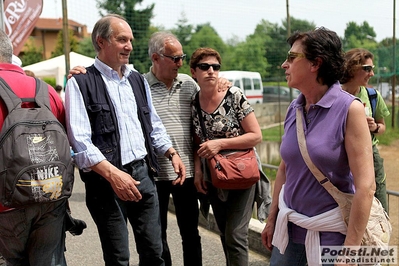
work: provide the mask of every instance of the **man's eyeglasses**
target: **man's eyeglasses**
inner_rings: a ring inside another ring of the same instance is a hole
[[[166,57],[170,59],[175,63],[181,62],[180,61],[180,60],[184,60],[186,56],[186,54],[184,54],[180,56],[171,56],[163,54],[160,54],[161,56]]]
[[[361,68],[365,71],[369,73],[373,70],[375,66],[373,65],[362,65]]]
[[[200,70],[207,71],[211,66],[215,72],[216,71],[220,70],[221,66],[220,64],[213,64],[201,63],[196,65]]]
[[[306,58],[306,55],[303,53],[299,53],[288,51],[286,61],[290,63],[292,63],[295,59],[296,58]]]

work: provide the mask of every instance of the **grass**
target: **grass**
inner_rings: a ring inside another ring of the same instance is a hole
[[[389,110],[390,108],[391,115],[386,118],[385,117],[386,130],[384,134],[378,136],[379,144],[384,145],[389,145],[394,141],[399,139],[399,113],[396,109],[395,114],[395,126],[396,127],[392,128],[392,106],[388,106]]]
[[[387,107],[390,109],[391,115],[386,118],[385,121],[386,126],[386,130],[384,134],[378,136],[379,142],[379,144],[384,145],[389,145],[394,141],[399,139],[399,111],[395,111],[395,128],[392,128],[392,108],[391,106]],[[281,126],[278,126],[266,129],[262,129],[262,137],[263,141],[281,142],[281,138],[284,132],[283,124],[279,125]]]
[[[399,111],[395,111],[395,128],[392,128],[392,110],[391,106],[387,106],[390,109],[391,115],[386,118],[385,121],[386,126],[386,130],[384,134],[378,136],[380,146],[381,145],[390,145],[394,141],[399,139]],[[262,135],[263,141],[281,142],[281,138],[284,132],[283,123],[282,125],[266,129],[262,129]],[[276,170],[265,167],[262,168],[270,180],[275,180]],[[281,161],[271,162],[270,164],[278,166]]]
[[[282,123],[278,126],[266,129],[262,129],[262,137],[263,141],[280,142],[281,142],[281,138],[284,132],[284,128]]]

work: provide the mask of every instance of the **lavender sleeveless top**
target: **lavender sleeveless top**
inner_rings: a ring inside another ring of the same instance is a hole
[[[342,90],[338,82],[331,86],[317,104],[311,105],[306,115],[304,114],[305,99],[302,94],[292,102],[287,111],[284,127],[284,134],[281,145],[281,154],[286,166],[285,201],[288,207],[295,210],[299,213],[309,216],[314,216],[337,207],[336,203],[324,188],[319,184],[306,165],[299,150],[296,129],[296,109],[298,108],[302,110],[306,142],[309,154],[313,162],[329,180],[343,192],[353,193],[353,181],[344,144],[345,133],[348,110],[355,97]],[[320,232],[321,245],[341,245],[346,237],[339,233],[325,232]],[[295,243],[304,243],[307,230],[290,223],[288,228],[291,237]]]

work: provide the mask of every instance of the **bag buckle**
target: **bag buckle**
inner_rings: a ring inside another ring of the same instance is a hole
[[[222,170],[220,164],[220,163],[221,162],[217,161],[215,166],[215,170],[216,169],[220,171]]]

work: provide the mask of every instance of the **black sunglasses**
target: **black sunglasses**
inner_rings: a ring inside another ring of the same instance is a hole
[[[211,66],[215,72],[216,71],[220,70],[221,66],[220,64],[213,64],[201,63],[196,65],[200,70],[207,71]]]
[[[369,73],[373,70],[375,66],[373,65],[363,65],[361,66],[363,70]]]
[[[184,54],[180,56],[171,56],[163,54],[160,54],[161,56],[166,57],[170,59],[175,63],[181,62],[180,61],[180,60],[184,60],[186,56],[186,54]]]

